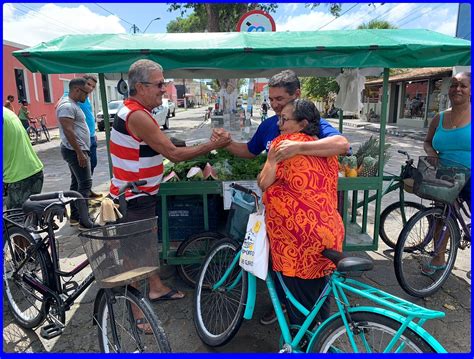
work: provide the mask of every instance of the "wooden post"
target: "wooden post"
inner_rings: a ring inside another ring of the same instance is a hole
[[[104,121],[106,136],[106,142],[107,152],[109,167],[109,173],[111,179],[113,175],[112,172],[112,163],[110,151],[110,125],[108,109],[108,104],[106,96],[105,78],[103,73],[99,73],[99,80],[101,99],[102,107],[103,111]]]

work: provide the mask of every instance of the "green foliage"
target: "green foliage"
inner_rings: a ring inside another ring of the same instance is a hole
[[[372,20],[368,23],[364,23],[358,26],[357,29],[396,29],[397,27],[389,22],[388,21],[378,20]]]
[[[327,101],[330,93],[337,93],[339,90],[339,86],[333,77],[308,77],[304,78],[301,78],[302,88],[302,93],[303,97],[308,98],[315,100],[322,100]]]
[[[342,3],[325,3],[324,5],[329,8],[331,14],[336,17],[339,17],[342,9]],[[308,3],[304,5],[311,10],[312,10],[319,6],[322,3]]]
[[[170,33],[194,32],[204,32],[206,28],[207,23],[204,17],[199,17],[194,13],[189,16],[190,17],[184,18],[179,17],[175,20],[171,21],[167,24],[167,32]]]
[[[365,157],[372,157],[378,160],[379,150],[379,140],[372,135],[368,140],[361,145],[355,154],[357,158],[357,167],[361,166],[362,162]],[[384,149],[384,165],[387,163],[390,157],[388,150],[392,144],[385,144]]]
[[[192,160],[180,162],[175,164],[169,163],[165,166],[165,171],[164,176],[168,175],[171,171],[176,171],[175,172],[181,180],[187,180],[186,175],[191,167],[199,167],[203,169],[208,161],[213,166],[217,173],[219,180],[255,180],[262,168],[266,160],[266,156],[262,155],[258,156],[253,159],[246,159],[235,157],[228,151],[224,149],[220,149],[198,157],[197,157]]]

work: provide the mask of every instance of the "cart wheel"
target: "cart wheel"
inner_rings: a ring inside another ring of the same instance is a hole
[[[177,266],[177,272],[185,283],[194,288],[195,286],[200,269],[202,261],[210,249],[216,241],[224,237],[222,234],[215,232],[203,232],[191,236],[181,243],[176,252],[176,257],[181,257],[185,256],[194,257],[201,257],[200,262],[201,263],[181,264]]]

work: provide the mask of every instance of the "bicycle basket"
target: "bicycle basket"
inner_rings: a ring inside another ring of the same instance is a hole
[[[226,226],[226,232],[228,236],[238,241],[242,241],[245,236],[248,219],[250,214],[256,211],[254,197],[250,195],[243,192],[232,189],[232,202],[230,207],[228,220]]]
[[[414,182],[413,191],[419,197],[448,204],[452,204],[458,196],[466,183],[470,178],[470,169],[456,162],[448,160],[442,160],[436,157],[420,156],[417,168],[414,174]]]
[[[118,286],[126,285],[149,276],[159,268],[158,233],[157,217],[128,223],[108,225],[103,227],[90,229],[79,234],[84,249],[93,271],[96,280],[99,286],[108,288]]]

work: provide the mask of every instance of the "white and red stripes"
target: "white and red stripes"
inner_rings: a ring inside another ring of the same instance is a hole
[[[110,188],[110,192],[113,198],[118,197],[119,188],[127,182],[142,180],[146,180],[147,184],[138,189],[153,195],[157,193],[162,180],[163,172],[163,157],[144,142],[132,135],[129,131],[127,125],[127,121],[131,113],[140,110],[146,112],[154,122],[158,125],[149,111],[143,107],[140,103],[132,99],[128,99],[124,101],[124,105],[118,112],[115,119],[110,139],[110,151],[112,160],[113,172],[113,176]],[[127,190],[126,198],[131,199],[140,196],[140,194],[134,194]]]

